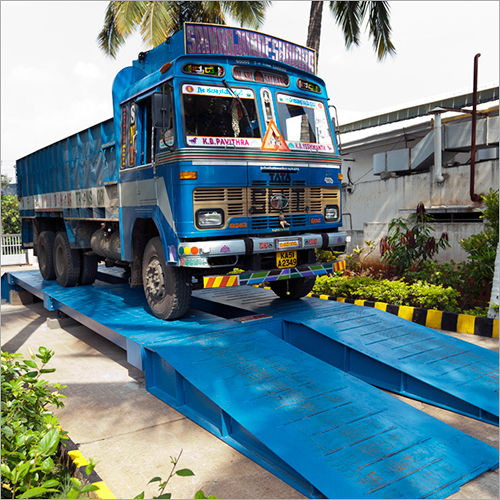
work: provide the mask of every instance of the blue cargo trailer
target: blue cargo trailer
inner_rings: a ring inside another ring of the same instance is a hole
[[[179,318],[188,310],[192,289],[245,285],[267,282],[278,296],[296,300],[311,291],[315,277],[341,267],[337,262],[317,263],[316,249],[345,249],[346,233],[341,231],[341,161],[329,111],[325,84],[315,73],[316,56],[313,50],[253,31],[223,26],[185,23],[184,28],[155,49],[139,54],[138,59],[118,73],[113,84],[113,118],[42,149],[16,161],[24,247],[33,247],[38,258],[42,277],[65,286],[86,285],[94,282],[99,261],[128,269],[130,286],[143,286],[151,312],[161,319]]]

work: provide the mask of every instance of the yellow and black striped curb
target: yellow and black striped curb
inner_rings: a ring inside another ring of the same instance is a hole
[[[85,470],[89,463],[73,441],[69,438],[64,440],[64,444],[60,444],[60,455],[62,460],[74,476],[89,484],[96,486],[97,489],[90,494],[100,499],[114,499],[116,498],[94,469],[88,477]]]
[[[348,303],[369,307],[373,307],[387,312],[408,320],[431,328],[463,333],[478,335],[488,337],[499,338],[499,320],[490,318],[454,313],[403,305],[399,306],[390,304],[359,299],[349,299],[342,297],[337,297],[321,294],[311,293],[307,295],[313,297],[322,299]]]

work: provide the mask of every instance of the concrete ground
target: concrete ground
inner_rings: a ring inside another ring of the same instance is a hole
[[[68,385],[63,391],[66,396],[65,407],[55,411],[63,427],[78,446],[86,458],[92,458],[98,463],[96,470],[117,498],[132,498],[145,489],[147,499],[158,492],[155,487],[147,486],[148,481],[156,475],[166,479],[171,471],[170,457],[182,452],[179,467],[193,469],[194,477],[173,477],[167,488],[174,498],[192,498],[198,489],[218,498],[305,498],[300,493],[146,391],[142,372],[127,365],[125,352],[87,328],[71,320],[64,320],[62,327],[49,327],[47,320],[55,317],[56,313],[45,310],[41,302],[25,305],[13,305],[2,302],[2,350],[27,354],[42,344],[56,352],[50,366],[56,367],[56,372],[45,376],[50,380]],[[404,401],[481,440],[498,448],[498,428],[430,405],[397,396]],[[499,498],[498,470],[485,473],[467,484],[450,497],[456,499]],[[498,352],[498,340],[464,334],[445,332],[451,335]],[[3,268],[2,273],[13,269]]]

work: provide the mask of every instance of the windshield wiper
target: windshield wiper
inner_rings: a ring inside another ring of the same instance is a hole
[[[236,94],[233,90],[227,83],[225,79],[222,80],[222,81],[224,85],[231,93],[237,100],[240,105],[241,106],[250,129],[250,133],[252,134],[252,137],[255,137],[254,132],[250,118],[247,110],[240,97],[236,95]]]

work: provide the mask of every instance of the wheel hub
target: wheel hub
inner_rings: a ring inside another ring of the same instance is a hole
[[[149,295],[157,300],[161,300],[166,294],[164,274],[163,269],[158,259],[154,257],[149,263],[146,270],[146,288]]]

